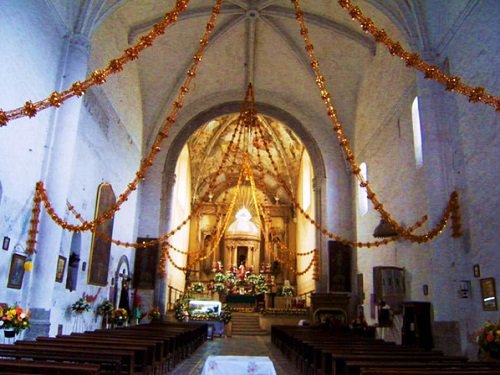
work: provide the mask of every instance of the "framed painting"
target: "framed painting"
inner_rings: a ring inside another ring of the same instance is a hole
[[[59,255],[57,262],[56,272],[55,281],[61,283],[62,283],[64,275],[66,262],[66,257]]]
[[[27,258],[26,256],[18,254],[13,254],[10,267],[7,287],[15,289],[21,289],[24,276],[24,264]]]
[[[154,289],[157,261],[159,254],[159,245],[156,241],[156,239],[148,238],[138,238],[136,243],[146,243],[151,242],[145,247],[137,248],[136,253],[134,267],[133,287],[140,289]]]
[[[114,215],[111,218],[98,225],[96,230],[97,234],[93,231],[92,238],[88,272],[88,283],[94,285],[103,286],[107,286],[108,272],[110,259],[111,241],[113,229]],[[98,188],[96,202],[95,214],[94,218],[100,217],[104,213],[113,207],[116,201],[116,197],[110,184],[106,183],[101,183]]]
[[[491,277],[487,278],[480,279],[481,294],[483,310],[486,311],[494,311],[498,310],[498,307],[496,293],[495,279]]]
[[[351,247],[340,242],[336,241],[328,241],[329,269],[329,288],[330,292],[352,292],[351,273]]]

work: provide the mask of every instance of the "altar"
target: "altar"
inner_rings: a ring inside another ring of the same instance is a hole
[[[277,375],[272,362],[269,357],[261,356],[209,356],[206,360],[202,370],[201,375],[229,375],[242,374],[265,375]]]

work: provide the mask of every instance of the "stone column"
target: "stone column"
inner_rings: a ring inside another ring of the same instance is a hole
[[[316,248],[320,249],[319,259],[320,273],[320,278],[315,283],[315,288],[316,292],[326,292],[327,290],[329,273],[328,270],[327,238],[325,238],[319,230],[316,230]],[[323,198],[324,185],[326,182],[326,178],[314,176],[313,181],[313,190],[315,209],[315,221],[322,227],[326,227],[326,205]]]
[[[47,141],[48,146],[41,175],[53,207],[59,215],[64,216],[72,172],[72,162],[74,154],[79,120],[82,103],[82,98],[74,97],[64,103],[55,113]],[[48,335],[50,328],[50,310],[52,306],[56,267],[63,232],[42,209],[37,246],[37,252],[34,258],[34,265],[29,294],[29,304],[31,312],[31,329],[26,333],[27,338],[33,338],[40,335]],[[89,57],[89,41],[84,35],[75,34],[70,36],[67,42],[67,50],[61,60],[61,89],[65,89],[76,81],[85,79]]]
[[[422,168],[423,177],[427,184],[427,197],[428,213],[431,220],[430,225],[435,225],[440,217],[452,191],[457,189],[463,191],[464,187],[456,185],[462,179],[457,179],[454,175],[459,174],[463,164],[463,150],[457,132],[456,104],[452,94],[447,94],[441,85],[424,79],[420,76],[417,80],[422,134],[423,156],[423,164]],[[464,254],[464,237],[457,239],[451,238],[451,221],[443,234],[427,245],[432,249],[431,258],[431,268],[432,282],[431,289],[435,292],[434,297],[440,299],[439,308],[434,312],[436,320],[457,316],[462,309],[457,309],[457,293],[449,274],[461,275],[461,260]],[[457,268],[450,270],[450,264]]]

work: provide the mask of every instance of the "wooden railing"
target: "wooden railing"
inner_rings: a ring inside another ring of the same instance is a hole
[[[168,287],[168,302],[167,309],[168,311],[172,311],[174,310],[174,306],[176,301],[183,296],[184,292],[184,291],[178,289],[170,285]]]
[[[304,308],[312,306],[311,305],[311,294],[315,292],[315,290],[311,290],[309,291],[304,293],[298,294],[298,295],[294,297],[297,302],[303,300],[305,301],[305,305],[303,306]]]

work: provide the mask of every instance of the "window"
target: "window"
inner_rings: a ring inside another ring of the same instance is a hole
[[[422,167],[423,163],[422,143],[421,128],[418,97],[415,97],[412,106],[412,119],[413,135],[414,147],[416,166],[418,168]]]
[[[368,199],[366,190],[367,189],[360,186],[358,181],[358,204],[359,214],[361,215],[365,215],[368,211]],[[361,174],[366,181],[367,179],[367,167],[366,163],[362,162],[360,165]]]
[[[303,155],[302,166],[303,170],[302,171],[302,205],[304,210],[306,210],[310,207],[311,203],[312,183],[312,166],[311,161],[307,152],[305,151]]]

